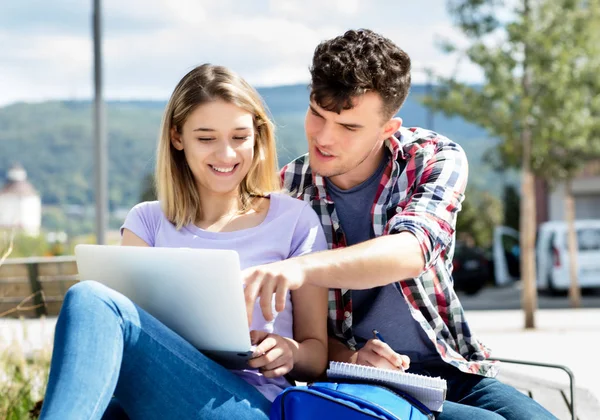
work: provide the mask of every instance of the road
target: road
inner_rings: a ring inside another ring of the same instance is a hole
[[[459,297],[461,302],[466,310],[512,310],[521,308],[521,285],[519,281],[518,283],[503,287],[491,287],[485,288],[473,297],[459,292]],[[538,296],[538,309],[566,309],[570,308],[568,296],[551,296],[541,293]],[[582,308],[600,308],[600,290],[597,289],[593,291],[584,291],[582,298]]]

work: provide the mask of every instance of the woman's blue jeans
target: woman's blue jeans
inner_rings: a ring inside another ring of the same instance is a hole
[[[118,401],[113,412],[117,414],[119,405],[131,419],[267,419],[271,404],[260,392],[228,370],[208,358],[183,339],[122,295],[94,281],[85,281],[73,286],[67,293],[58,319],[48,385],[40,418],[46,420],[101,419],[114,395]]]

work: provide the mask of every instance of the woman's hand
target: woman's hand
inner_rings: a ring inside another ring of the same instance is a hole
[[[298,349],[298,343],[291,339],[285,338],[276,334],[272,334],[262,331],[254,330],[250,332],[252,344],[257,346],[252,358],[248,363],[249,366],[260,371],[266,378],[273,378],[285,375],[293,369],[296,359],[296,353]]]
[[[384,342],[377,339],[370,339],[357,353],[356,364],[372,366],[395,370],[400,370],[404,371],[408,369],[410,365],[410,358],[395,352],[389,345]]]

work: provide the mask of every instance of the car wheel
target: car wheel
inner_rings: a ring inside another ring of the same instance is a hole
[[[469,286],[464,288],[464,292],[466,295],[471,296],[476,295],[482,288],[482,286],[477,285],[475,286]]]

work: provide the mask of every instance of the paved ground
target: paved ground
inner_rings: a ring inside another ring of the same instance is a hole
[[[467,312],[467,318],[474,334],[492,349],[492,355],[501,358],[519,359],[565,365],[573,371],[576,381],[576,386],[589,390],[596,402],[600,400],[600,366],[597,362],[597,349],[600,342],[600,291],[586,291],[582,297],[582,309],[570,309],[568,296],[550,296],[542,294],[538,296],[538,309],[535,316],[536,328],[532,330],[524,330],[524,313],[520,310],[521,288],[519,283],[501,288],[488,288],[473,296],[460,295],[460,299]],[[568,376],[560,370],[544,368],[505,365],[504,369],[563,384],[568,384]]]
[[[600,342],[600,309],[559,309],[557,310],[538,310],[536,316],[536,328],[532,330],[524,330],[524,314],[519,310],[499,310],[495,311],[467,310],[467,317],[473,333],[492,349],[492,355],[496,357],[526,360],[565,365],[573,371],[576,381],[576,386],[587,389],[597,401],[600,400],[600,365],[597,358],[597,349]],[[515,370],[522,374],[554,382],[562,383],[567,387],[569,377],[561,371],[552,369],[522,366],[517,367],[505,365],[505,369]]]
[[[461,301],[466,309],[481,310],[496,310],[521,309],[521,286],[519,282],[505,287],[486,288],[476,295],[472,296],[468,296],[464,294],[459,294]],[[547,294],[540,293],[538,296],[538,307],[541,309],[569,309],[569,301],[567,295],[557,296],[551,296]],[[582,308],[600,308],[600,289],[584,291],[582,298]]]

